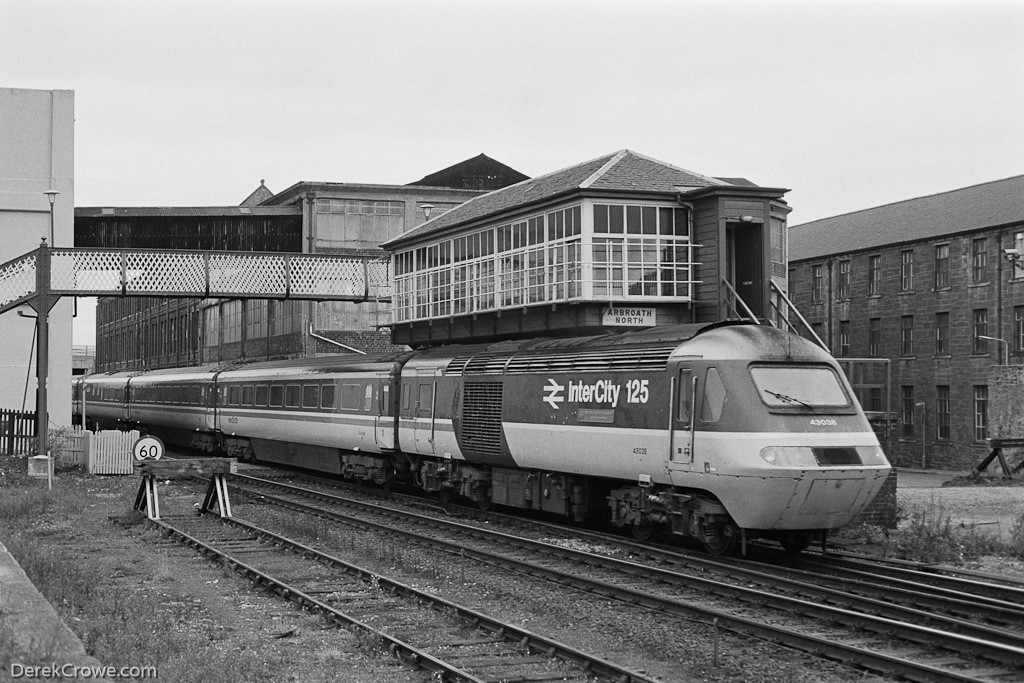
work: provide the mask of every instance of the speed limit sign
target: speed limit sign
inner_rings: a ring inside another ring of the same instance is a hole
[[[136,440],[132,447],[132,453],[137,461],[159,460],[163,455],[165,451],[165,447],[162,441],[158,437],[151,435],[145,435]]]

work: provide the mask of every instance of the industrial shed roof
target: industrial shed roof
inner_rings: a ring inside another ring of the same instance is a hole
[[[247,216],[301,215],[301,207],[289,206],[228,206],[224,207],[75,207],[75,218],[114,216],[118,217],[205,216]]]
[[[1024,222],[1024,175],[916,198],[789,227],[790,261],[797,261],[874,248],[885,245],[911,242],[996,226]]]

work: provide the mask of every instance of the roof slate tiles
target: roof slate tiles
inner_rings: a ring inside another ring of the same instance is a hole
[[[411,239],[427,236],[456,226],[523,206],[553,198],[565,193],[586,188],[601,191],[676,192],[678,187],[693,188],[728,184],[723,181],[698,174],[652,159],[628,150],[622,150],[557,171],[521,182],[474,198],[394,239],[384,243],[384,247],[388,248]]]
[[[789,227],[790,261],[818,258],[882,246],[937,238],[941,236],[1024,221],[1024,175],[1022,175],[951,191],[907,200]]]

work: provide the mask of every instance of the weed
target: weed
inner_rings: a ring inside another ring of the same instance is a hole
[[[35,519],[48,510],[54,499],[52,492],[41,488],[6,488],[4,494],[0,499],[0,526],[17,527]]]
[[[1024,559],[1024,513],[1017,516],[1010,530],[1009,539],[1007,543],[1008,549],[1008,553],[1020,558]]]
[[[1004,544],[994,535],[978,531],[973,527],[965,527],[954,524],[950,515],[941,506],[931,505],[926,507],[913,507],[906,513],[897,530],[888,533],[882,543],[884,556],[926,562],[962,563],[982,555],[998,553]]]

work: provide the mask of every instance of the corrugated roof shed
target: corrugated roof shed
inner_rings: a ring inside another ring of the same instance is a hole
[[[684,189],[729,185],[724,181],[699,174],[661,162],[628,150],[622,150],[557,171],[521,182],[471,199],[459,206],[382,245],[387,248],[395,244],[422,237],[519,207],[524,207],[577,190],[674,192]]]
[[[190,216],[194,217],[213,216],[229,217],[251,215],[256,216],[301,215],[301,207],[285,206],[230,206],[226,207],[75,207],[75,218],[112,216],[123,217],[133,217]]]
[[[789,227],[790,261],[796,261],[873,248],[885,245],[918,241],[977,229],[1024,222],[1024,175],[1022,175],[951,191],[907,200]]]

